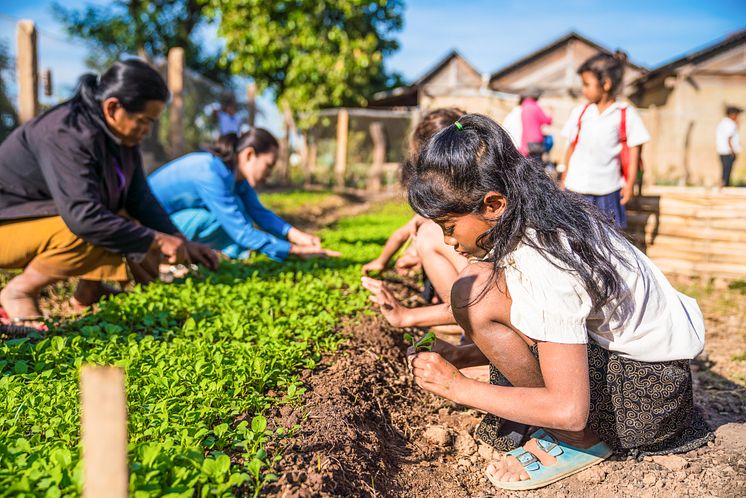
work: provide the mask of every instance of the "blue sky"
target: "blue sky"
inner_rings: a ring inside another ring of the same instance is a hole
[[[628,52],[632,61],[652,67],[690,50],[721,38],[730,32],[746,27],[746,0],[679,1],[665,0],[627,0],[623,2],[580,0],[549,1],[545,0],[409,0],[406,5],[404,29],[398,36],[402,48],[387,61],[390,68],[399,71],[409,80],[416,79],[452,48],[456,48],[482,72],[492,72],[572,30],[576,31],[609,48],[622,48]],[[83,60],[86,54],[86,47],[79,41],[67,41],[62,29],[51,15],[51,0],[0,0],[0,37],[14,50],[15,17],[34,19],[40,29],[40,68],[52,67],[58,92],[63,95],[71,90],[78,75],[85,71]],[[64,0],[67,7],[109,3],[101,0]],[[212,29],[204,32],[205,43],[209,45],[219,43]]]

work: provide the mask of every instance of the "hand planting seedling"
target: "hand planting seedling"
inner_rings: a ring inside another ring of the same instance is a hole
[[[412,335],[406,332],[403,337],[404,337],[405,342],[410,343],[414,350],[414,354],[423,351],[431,351],[435,341],[436,341],[436,337],[433,332],[429,332],[423,336],[423,337],[416,341]]]

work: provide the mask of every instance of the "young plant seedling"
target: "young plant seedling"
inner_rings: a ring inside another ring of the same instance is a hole
[[[423,336],[423,337],[416,341],[412,335],[406,332],[403,337],[404,337],[405,342],[410,343],[414,349],[416,353],[423,351],[431,351],[436,338],[435,334],[433,332],[429,332]]]

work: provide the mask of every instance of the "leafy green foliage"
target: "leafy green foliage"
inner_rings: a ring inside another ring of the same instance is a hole
[[[414,348],[415,352],[427,351],[431,351],[434,343],[436,340],[436,335],[432,332],[427,332],[423,337],[417,340],[409,333],[405,333],[403,336],[405,342],[410,344]]]
[[[83,363],[119,365],[125,369],[128,404],[130,483],[132,497],[227,496],[258,493],[264,483],[277,477],[267,471],[282,455],[269,455],[265,448],[268,441],[282,439],[297,428],[276,426],[264,416],[274,404],[301,402],[304,391],[298,371],[316,366],[324,353],[333,351],[340,344],[339,319],[366,309],[367,294],[359,283],[360,265],[376,256],[385,237],[412,215],[400,207],[389,207],[379,212],[340,221],[336,230],[324,232],[325,244],[343,252],[344,258],[322,261],[275,263],[260,256],[246,263],[223,263],[219,271],[188,279],[180,284],[153,284],[102,303],[99,312],[66,324],[44,337],[0,342],[0,495],[43,496],[77,496],[81,490],[82,469],[79,458],[79,410],[78,372]]]
[[[231,66],[235,73],[253,77],[260,89],[271,88],[280,102],[288,104],[293,111],[303,113],[326,107],[363,105],[368,95],[398,83],[397,76],[387,74],[384,65],[384,58],[399,47],[393,35],[402,28],[403,0],[322,0],[314,1],[208,0],[213,16],[220,19],[219,33],[226,43],[226,51],[232,58]]]
[[[88,62],[89,66],[100,71],[125,54],[145,56],[152,60],[156,56],[165,57],[171,47],[184,47],[187,66],[204,76],[220,82],[227,82],[229,75],[227,68],[219,63],[220,53],[206,53],[194,35],[195,31],[206,22],[205,13],[205,3],[199,0],[117,0],[106,6],[89,5],[79,10],[66,8],[60,3],[53,4],[55,17],[61,21],[70,35],[81,39],[92,47]]]

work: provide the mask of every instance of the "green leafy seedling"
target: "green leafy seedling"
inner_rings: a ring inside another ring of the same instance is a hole
[[[427,351],[431,351],[436,338],[435,334],[433,332],[429,332],[418,340],[415,340],[413,336],[409,333],[405,333],[403,337],[406,343],[410,343],[416,352]]]

